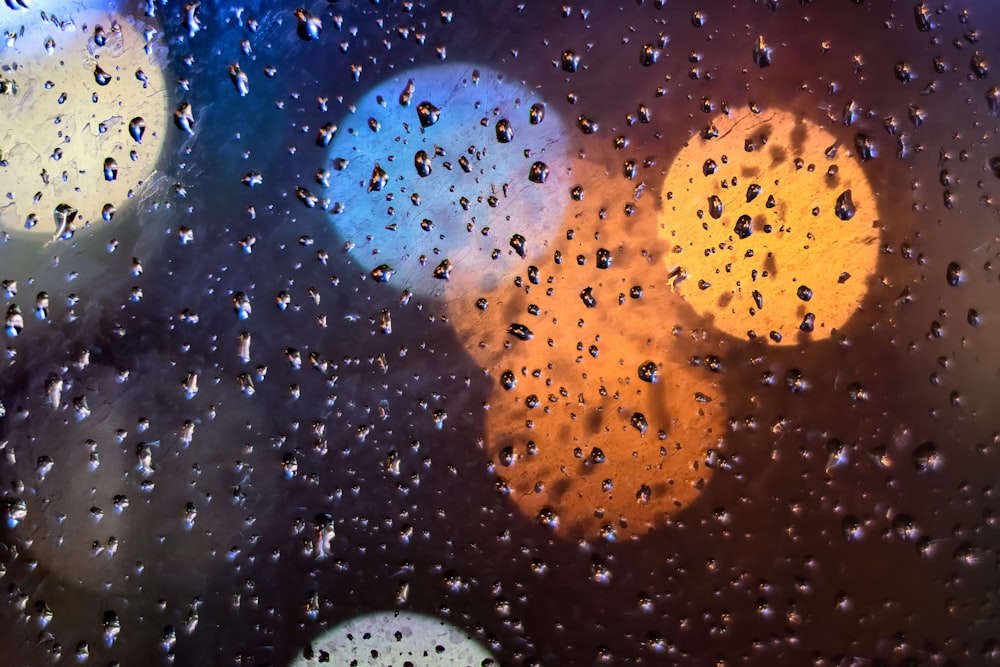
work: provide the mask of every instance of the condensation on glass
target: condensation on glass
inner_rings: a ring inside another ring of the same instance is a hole
[[[997,599],[997,347],[993,342],[1000,167],[997,15],[990,1],[791,0],[453,3],[379,0],[217,2],[10,0],[0,7],[0,281],[4,326],[0,381],[0,591],[0,632],[9,664],[528,664],[987,664],[1000,658]]]

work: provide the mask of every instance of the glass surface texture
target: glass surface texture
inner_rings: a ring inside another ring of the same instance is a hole
[[[0,665],[983,665],[1000,661],[998,315],[1000,144],[1000,11],[993,1],[707,0],[536,1],[278,0],[5,0],[0,9],[0,507]]]

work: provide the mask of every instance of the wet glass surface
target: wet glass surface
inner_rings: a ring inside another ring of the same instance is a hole
[[[1000,658],[997,498],[998,456],[996,309],[1000,168],[997,12],[990,0],[955,3],[840,0],[549,2],[132,2],[8,0],[0,8],[0,267],[5,331],[0,373],[0,593],[0,663],[313,665],[858,664],[988,664]]]

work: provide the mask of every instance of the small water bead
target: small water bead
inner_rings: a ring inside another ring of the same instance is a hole
[[[858,155],[862,162],[866,162],[877,156],[875,145],[867,135],[859,132],[855,137],[855,148]]]
[[[416,109],[420,125],[424,128],[432,127],[440,118],[441,110],[428,101],[424,101],[419,103]]]
[[[564,71],[572,73],[578,70],[580,63],[580,56],[571,50],[565,50],[561,56],[561,66]]]
[[[964,272],[961,266],[956,262],[950,262],[946,271],[946,279],[948,284],[953,287],[957,287],[964,279]]]
[[[533,333],[529,327],[519,323],[512,323],[507,329],[507,333],[521,340],[526,341],[533,338]]]
[[[638,367],[638,378],[644,382],[653,383],[657,382],[659,370],[657,364],[652,361],[646,361]]]
[[[653,44],[647,43],[642,46],[640,53],[640,64],[645,67],[649,67],[658,62],[660,55],[660,50],[656,48]]]
[[[322,29],[322,23],[321,19],[305,9],[298,9],[294,12],[297,20],[296,32],[302,41],[314,41],[319,39]]]
[[[539,184],[544,184],[549,176],[549,167],[544,162],[536,161],[530,167],[528,177],[529,181]]]
[[[599,129],[599,124],[594,120],[584,115],[579,115],[577,119],[577,124],[582,133],[586,135],[590,135],[596,133]]]
[[[449,259],[444,259],[433,269],[433,278],[441,280],[450,280],[453,266]]]
[[[514,134],[512,126],[509,120],[505,118],[503,118],[496,123],[495,130],[498,142],[503,143],[510,143],[514,138]]]
[[[989,66],[985,58],[981,52],[975,51],[970,60],[970,68],[977,79],[981,80],[986,78],[989,73]]]
[[[526,240],[524,236],[520,234],[515,234],[511,236],[509,244],[522,259],[526,257]]]
[[[512,370],[506,370],[501,374],[500,383],[502,388],[509,391],[515,388],[517,383],[516,376]]]
[[[423,177],[429,176],[432,171],[432,165],[431,160],[428,154],[425,150],[419,150],[414,157],[414,165],[418,176]]]
[[[146,125],[145,120],[141,117],[134,117],[129,124],[129,134],[137,144],[142,144],[142,139],[146,129]]]
[[[734,227],[734,231],[738,238],[743,239],[747,239],[753,234],[752,221],[749,215],[744,214],[739,217]]]
[[[915,448],[912,454],[913,463],[918,472],[925,473],[936,471],[942,467],[944,462],[943,458],[933,442],[928,441],[923,443]]]
[[[544,120],[545,112],[545,106],[540,103],[533,103],[529,110],[529,122],[533,125],[538,125]]]
[[[117,180],[118,170],[118,166],[116,160],[113,158],[109,157],[105,159],[103,167],[103,172],[105,180],[110,182]]]
[[[996,178],[1000,179],[1000,156],[994,156],[988,159],[987,164],[989,170]]]
[[[854,217],[857,210],[852,198],[852,191],[849,189],[841,193],[838,197],[835,204],[835,213],[838,218],[844,221],[847,221]]]
[[[97,84],[101,86],[106,86],[112,80],[112,76],[103,70],[99,65],[95,65],[94,73],[94,77]]]
[[[645,436],[648,429],[648,422],[646,416],[640,412],[634,412],[630,419],[630,425],[639,432],[641,436]]]
[[[710,216],[714,219],[718,219],[721,218],[723,211],[723,205],[721,199],[718,195],[713,194],[708,199],[708,207]]]
[[[388,282],[395,272],[393,268],[386,264],[381,264],[372,269],[371,276],[376,282],[381,283]]]

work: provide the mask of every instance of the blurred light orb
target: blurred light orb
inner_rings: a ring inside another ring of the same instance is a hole
[[[525,260],[544,254],[550,237],[560,226],[570,184],[570,159],[565,138],[566,127],[556,112],[547,108],[538,91],[495,70],[469,64],[442,64],[400,72],[364,93],[350,114],[317,133],[317,145],[329,145],[332,175],[322,197],[336,231],[363,271],[417,294],[447,295],[491,287]]]
[[[672,248],[665,258],[668,278],[679,293],[710,325],[733,336],[763,338],[775,344],[800,344],[825,338],[848,321],[865,297],[878,257],[877,202],[851,139],[838,136],[811,121],[780,109],[717,116],[679,152],[667,174],[659,234]]]
[[[429,616],[406,611],[373,613],[352,618],[323,634],[311,643],[311,659],[301,655],[291,663],[291,667],[304,667],[321,664],[320,657],[324,652],[328,659],[326,664],[380,667],[384,665],[399,665],[410,664],[431,667],[477,667],[484,664],[494,664],[491,654],[464,631],[448,623]]]
[[[611,231],[597,239],[587,233],[564,234],[558,248],[567,258],[582,257],[587,261],[555,261],[550,257],[536,267],[522,266],[520,290],[509,283],[481,296],[491,304],[483,311],[472,307],[473,296],[451,303],[449,318],[469,354],[494,380],[485,415],[485,443],[499,492],[529,521],[538,522],[566,540],[619,540],[647,534],[696,502],[713,475],[712,450],[718,450],[725,434],[726,401],[718,372],[720,361],[702,353],[695,336],[676,334],[673,324],[683,322],[684,304],[660,279],[642,248],[657,235],[651,224],[646,237],[625,229]]]
[[[169,100],[162,66],[151,41],[148,50],[143,19],[106,10],[106,3],[91,0],[87,2],[32,2],[32,11],[0,13],[0,27],[7,37],[0,47],[0,178],[0,228],[8,234],[49,238],[70,237],[75,230],[110,219],[154,174],[167,125]]]

